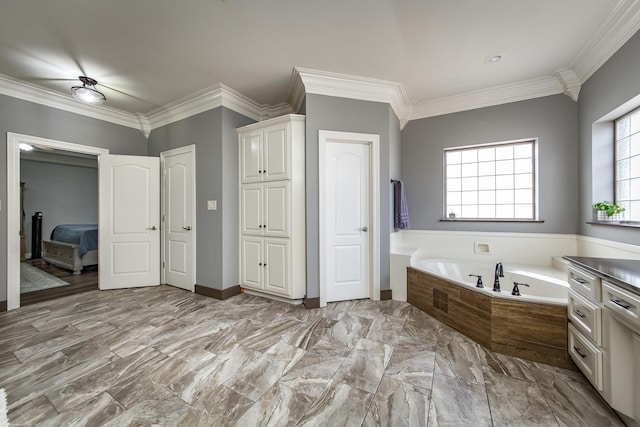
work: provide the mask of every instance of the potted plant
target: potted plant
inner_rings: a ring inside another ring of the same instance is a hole
[[[595,203],[592,206],[596,212],[594,220],[599,221],[619,221],[623,220],[623,213],[625,210],[625,208],[613,203],[606,201]]]

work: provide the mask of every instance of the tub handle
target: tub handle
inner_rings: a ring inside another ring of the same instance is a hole
[[[473,274],[469,274],[470,278],[472,276],[477,278],[476,287],[479,288],[483,288],[482,276],[480,275]]]
[[[525,283],[520,283],[513,281],[514,286],[511,294],[515,296],[521,296],[519,289],[519,286],[524,286],[529,287],[531,286]]]

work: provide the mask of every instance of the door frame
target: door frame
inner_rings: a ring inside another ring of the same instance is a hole
[[[15,309],[20,307],[20,250],[19,233],[13,232],[20,229],[20,214],[15,207],[19,206],[20,160],[19,144],[24,143],[40,147],[49,148],[98,156],[98,174],[100,166],[100,155],[109,154],[109,149],[100,148],[22,134],[7,132],[7,198],[6,202],[7,218],[7,260],[7,272],[6,276],[7,284],[7,310]]]
[[[161,193],[161,278],[161,283],[166,283],[165,278],[166,267],[165,263],[166,259],[166,249],[167,243],[166,234],[166,206],[165,206],[167,186],[165,184],[165,157],[170,156],[184,154],[189,154],[192,166],[190,179],[191,181],[193,193],[191,210],[192,214],[191,222],[193,234],[192,245],[192,255],[191,266],[193,275],[192,280],[191,291],[195,293],[196,269],[196,242],[197,238],[196,227],[196,159],[195,155],[196,147],[194,143],[190,145],[181,147],[165,151],[160,153]]]
[[[325,201],[328,195],[325,186],[327,161],[326,156],[326,143],[348,143],[367,144],[370,148],[370,198],[369,215],[370,221],[369,228],[370,232],[369,247],[369,276],[370,280],[369,289],[370,300],[380,300],[380,239],[381,235],[380,222],[380,136],[376,134],[368,134],[337,131],[319,130],[318,137],[319,159],[319,292],[320,306],[324,307],[327,303],[326,274],[326,254],[325,254],[327,219],[324,211]]]

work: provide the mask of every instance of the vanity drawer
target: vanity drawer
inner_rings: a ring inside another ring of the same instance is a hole
[[[575,328],[598,345],[602,345],[602,330],[601,307],[585,298],[571,288],[568,293],[568,317]]]
[[[640,296],[631,293],[607,281],[603,281],[603,301],[605,306],[610,309],[613,314],[617,315],[616,317],[627,324],[638,333],[640,333]]]
[[[585,271],[577,268],[573,265],[568,265],[568,281],[571,288],[593,302],[601,302],[601,289],[600,278]]]
[[[575,328],[570,323],[568,326],[568,333],[569,353],[576,364],[597,390],[603,391],[603,370],[602,372],[603,357],[602,350],[594,345]]]

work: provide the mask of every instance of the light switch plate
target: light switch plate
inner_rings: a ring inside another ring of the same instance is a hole
[[[217,210],[217,200],[208,200],[207,203],[207,210]]]

